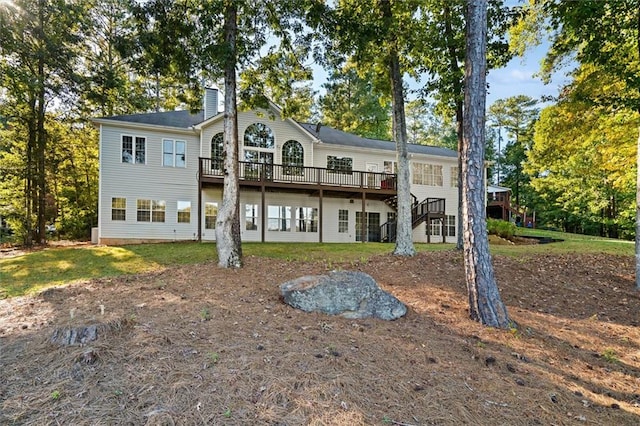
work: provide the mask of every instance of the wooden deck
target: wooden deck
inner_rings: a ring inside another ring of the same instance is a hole
[[[367,198],[382,200],[396,195],[396,174],[359,171],[340,171],[324,168],[300,166],[289,166],[278,164],[268,164],[239,161],[239,183],[241,187],[269,188],[276,188],[283,192],[297,192],[318,193],[321,189],[324,196],[343,197],[350,198],[366,194]],[[200,158],[199,169],[199,181],[202,187],[222,185],[224,177],[221,167],[209,158]]]

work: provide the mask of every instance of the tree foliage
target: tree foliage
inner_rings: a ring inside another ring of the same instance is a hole
[[[8,100],[3,106],[8,126],[22,131],[15,135],[24,149],[24,162],[14,166],[23,168],[16,176],[21,176],[25,183],[18,188],[24,188],[24,206],[19,217],[20,228],[24,229],[24,241],[28,246],[35,240],[40,243],[46,242],[47,202],[51,195],[47,180],[47,165],[46,158],[51,138],[46,125],[47,113],[54,101],[71,103],[76,99],[79,77],[76,70],[80,68],[80,57],[86,12],[84,3],[58,0],[30,2],[20,1],[0,5],[0,81]]]
[[[375,78],[373,69],[358,70],[354,63],[348,63],[340,67],[333,69],[329,76],[328,82],[323,85],[327,92],[319,100],[322,124],[368,138],[387,140],[391,140],[391,106],[388,93],[380,93],[374,82]]]
[[[544,202],[545,209],[538,211],[545,223],[569,231],[613,237],[631,238],[633,232],[634,210],[635,148],[635,139],[637,135],[638,119],[635,113],[627,109],[612,111],[604,106],[594,106],[590,98],[607,96],[606,92],[622,92],[626,90],[624,82],[599,67],[583,64],[574,75],[574,82],[566,88],[565,93],[560,102],[543,110],[539,121],[536,125],[534,142],[529,152],[525,170],[531,177],[531,183]]]
[[[498,162],[500,166],[501,181],[497,184],[511,187],[515,203],[520,206],[532,207],[530,203],[533,197],[530,190],[528,177],[523,171],[523,166],[526,160],[526,154],[532,145],[533,135],[533,126],[539,113],[536,100],[524,95],[519,95],[495,101],[489,108],[489,116],[499,131],[505,135],[507,142],[504,146],[504,151],[498,153]]]

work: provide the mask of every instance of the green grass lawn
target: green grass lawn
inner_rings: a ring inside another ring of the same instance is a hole
[[[0,298],[17,296],[34,293],[50,287],[94,278],[133,274],[158,270],[171,266],[216,261],[215,245],[210,243],[183,242],[171,243],[122,246],[118,247],[88,246],[46,249],[11,258],[0,259]],[[351,244],[319,243],[243,243],[244,256],[259,256],[294,261],[323,261],[329,264],[368,260],[372,256],[391,253],[394,248],[393,244],[375,243],[355,243]],[[527,235],[550,236],[564,241],[550,244],[538,245],[492,245],[491,249],[494,254],[517,256],[539,253],[553,253],[586,252],[625,255],[634,255],[634,246],[631,242],[546,231],[519,229],[520,233]],[[415,244],[418,251],[444,250],[453,248],[453,244]]]

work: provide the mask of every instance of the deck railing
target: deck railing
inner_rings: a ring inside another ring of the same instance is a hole
[[[414,203],[412,210],[412,227],[414,228],[429,218],[429,214],[432,217],[436,216],[441,216],[445,214],[445,199],[441,198],[427,198],[419,203]],[[380,226],[381,242],[394,242],[396,238],[397,228],[397,223],[395,219],[384,223]]]
[[[239,180],[244,181],[267,182],[302,184],[312,184],[326,186],[396,190],[396,174],[350,170],[352,171],[313,167],[258,163],[239,161]],[[200,158],[200,178],[211,177],[220,178],[224,176],[221,162],[208,158]]]

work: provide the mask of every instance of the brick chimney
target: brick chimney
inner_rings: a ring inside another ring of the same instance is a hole
[[[204,103],[204,121],[218,114],[218,89],[214,88],[205,88]]]

